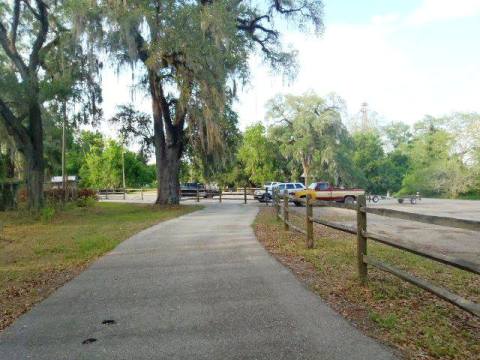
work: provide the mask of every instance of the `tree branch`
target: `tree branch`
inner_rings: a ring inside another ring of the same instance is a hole
[[[8,38],[6,29],[0,21],[0,44],[4,50],[6,54],[12,61],[21,75],[24,80],[28,77],[28,68],[14,47],[12,47],[11,43]]]
[[[258,16],[252,19],[247,19],[237,18],[237,29],[245,32],[250,35],[251,39],[260,45],[263,52],[268,55],[272,54],[272,49],[268,48],[268,44],[274,44],[278,39],[279,34],[277,31],[268,28],[261,24],[262,20],[270,21],[270,16],[266,15],[261,15],[263,16]],[[257,34],[257,30],[258,31],[265,35],[263,38]]]
[[[35,71],[39,63],[40,58],[39,57],[39,53],[42,47],[46,40],[47,35],[49,28],[47,7],[45,3],[41,0],[36,0],[37,5],[39,13],[38,19],[40,22],[40,28],[38,32],[34,43],[32,49],[30,56],[29,68],[31,72]]]
[[[31,147],[30,138],[27,131],[20,123],[20,122],[13,113],[5,102],[0,98],[0,119],[4,120],[5,127],[10,136],[15,140],[18,149],[23,152]]]
[[[13,16],[12,20],[11,33],[10,39],[11,37],[11,46],[15,49],[16,49],[16,45],[17,33],[19,23],[20,15],[20,8],[21,0],[15,0],[14,5]]]
[[[275,10],[280,13],[286,15],[298,12],[302,10],[306,7],[306,4],[305,3],[301,6],[299,8],[295,8],[289,9],[283,7],[280,1],[281,0],[274,0],[274,2],[271,7],[271,10]]]
[[[37,19],[38,20],[40,20],[40,15],[31,5],[29,0],[23,0],[23,1],[26,5],[28,8]]]
[[[330,106],[321,110],[320,112],[318,108],[316,108],[314,109],[314,113],[318,116],[320,116],[328,112],[333,111],[338,111],[339,109],[339,107],[337,106]]]
[[[179,131],[183,130],[188,109],[188,103],[192,93],[192,85],[190,81],[186,86],[183,87],[181,91],[180,96],[176,105],[175,117],[175,121],[174,125]]]
[[[137,53],[140,60],[144,63],[146,62],[149,56],[148,50],[145,48],[146,42],[138,30],[139,29],[132,29],[135,35],[134,36],[136,47]]]

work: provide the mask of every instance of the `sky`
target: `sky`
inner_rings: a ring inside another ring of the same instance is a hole
[[[297,78],[291,83],[285,82],[282,77],[274,74],[254,56],[250,61],[252,75],[250,83],[239,92],[239,101],[234,105],[240,116],[240,129],[245,129],[248,125],[265,120],[265,103],[277,93],[301,94],[312,89],[321,96],[334,92],[345,100],[350,118],[359,113],[362,102],[368,102],[370,110],[375,111],[383,122],[400,121],[410,124],[422,119],[426,114],[438,116],[455,111],[480,111],[480,49],[478,37],[480,33],[480,0],[361,0],[325,0],[325,32],[319,37],[290,30],[285,32],[282,41],[287,46],[292,46],[299,52],[298,59],[300,67]],[[116,74],[107,69],[103,76],[105,118],[109,118],[115,112],[115,106],[132,100],[130,91],[131,73]],[[138,92],[133,100],[142,111],[150,112],[150,104],[147,96]],[[111,128],[107,126],[105,131],[112,132]]]

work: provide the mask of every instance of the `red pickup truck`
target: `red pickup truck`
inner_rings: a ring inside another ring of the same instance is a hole
[[[305,198],[308,193],[313,198],[319,200],[332,201],[336,201],[348,203],[354,203],[356,199],[359,195],[364,195],[365,191],[362,189],[347,189],[342,187],[338,188],[334,187],[327,182],[326,181],[312,183],[307,189],[296,192],[293,200],[295,205],[299,206],[303,203],[294,199]]]

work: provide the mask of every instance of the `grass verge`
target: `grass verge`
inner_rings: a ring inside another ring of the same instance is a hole
[[[121,242],[141,230],[160,222],[197,210],[201,206],[173,206],[163,207],[159,206],[104,202],[96,204],[92,207],[82,208],[71,205],[56,213],[52,220],[47,222],[19,212],[0,212],[0,221],[3,225],[3,231],[0,230],[0,330],[4,329],[19,316],[84,269],[89,263],[112,249]]]
[[[305,248],[304,235],[294,232],[284,231],[282,221],[276,220],[273,208],[264,208],[258,214],[254,226],[257,237],[262,244],[283,263],[292,269],[299,279],[305,282],[337,311],[369,335],[374,337],[398,349],[409,359],[480,359],[480,320],[424,291],[389,274],[370,267],[368,285],[362,286],[358,283],[356,272],[356,248],[355,237],[326,227],[315,225],[315,248],[310,250]],[[420,257],[369,241],[368,253],[385,262],[396,266],[439,285],[445,286],[455,292],[476,302],[480,302],[480,277],[463,271],[454,269]],[[302,226],[302,219],[290,219]]]

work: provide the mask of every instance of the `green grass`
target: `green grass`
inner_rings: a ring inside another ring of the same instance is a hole
[[[356,247],[355,237],[322,226],[315,226],[315,247],[310,250],[305,248],[304,235],[293,232],[284,232],[282,223],[275,219],[272,209],[264,209],[258,215],[254,226],[259,240],[284,263],[294,269],[296,274],[309,274],[300,276],[322,297],[343,315],[353,321],[367,333],[400,349],[411,359],[480,359],[480,320],[471,315],[436,297],[385,272],[370,267],[367,286],[361,286],[356,275]],[[475,302],[480,303],[480,276],[449,267],[424,258],[373,242],[369,242],[368,247],[369,255],[444,287]],[[301,219],[291,219],[300,225]]]
[[[463,194],[459,195],[458,199],[465,200],[480,200],[480,193],[466,193],[468,194]]]
[[[201,206],[173,206],[163,207],[159,206],[103,202],[91,207],[81,208],[71,204],[60,210],[55,211],[53,217],[47,219],[40,215],[34,216],[24,212],[0,212],[0,223],[4,225],[0,235],[0,329],[4,328],[34,303],[42,299],[57,287],[74,276],[92,261],[114,248],[121,242],[141,230],[160,222],[197,210]]]

